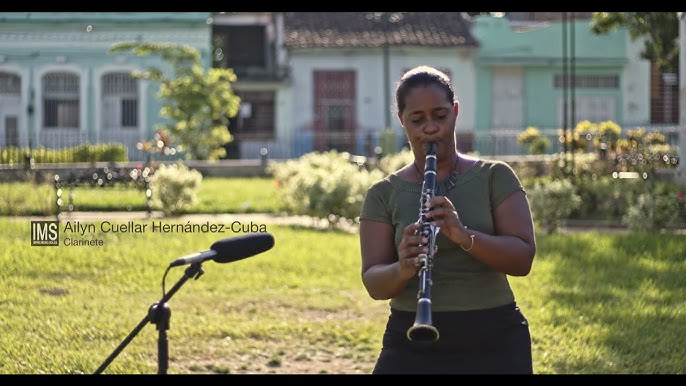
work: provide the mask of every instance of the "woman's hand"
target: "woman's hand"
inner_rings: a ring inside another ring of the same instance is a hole
[[[432,219],[432,224],[440,228],[441,232],[452,241],[461,245],[469,246],[471,241],[470,236],[460,218],[451,201],[446,196],[436,196],[427,202],[429,212],[428,217]]]
[[[428,249],[425,245],[429,241],[418,233],[421,225],[417,222],[407,226],[403,231],[403,236],[398,249],[398,259],[400,274],[403,278],[408,278],[416,275],[421,264],[419,260],[418,255],[422,253],[428,253]]]

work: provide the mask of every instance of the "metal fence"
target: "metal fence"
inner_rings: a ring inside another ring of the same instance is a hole
[[[293,159],[313,151],[337,150],[368,157],[373,157],[401,149],[407,145],[405,134],[397,133],[391,135],[365,130],[353,135],[339,133],[323,134],[310,132],[297,132],[287,137],[267,140],[253,140],[238,138],[227,146],[227,159],[246,159],[253,160],[266,158],[273,159]],[[148,153],[137,148],[137,144],[143,139],[137,131],[109,131],[99,133],[95,138],[79,131],[59,130],[41,131],[36,143],[31,144],[31,149],[44,149],[63,150],[86,144],[106,143],[113,144],[124,144],[129,161],[145,161],[171,158]],[[458,132],[457,141],[458,148],[463,152],[473,152],[483,156],[514,156],[528,154],[527,149],[518,142],[517,138],[521,130],[508,130],[500,129],[487,132]],[[563,151],[563,145],[560,139],[561,131],[557,129],[539,130],[542,136],[548,139],[549,145],[545,153],[554,154]],[[679,137],[679,126],[640,126],[648,132],[659,132],[665,135],[669,144],[678,147]],[[0,145],[0,150],[6,159],[10,151],[18,152],[13,159],[23,159],[29,144],[24,137],[15,142],[13,141],[7,143],[20,143],[19,147]],[[622,127],[622,136],[626,136],[626,132],[640,128],[638,127]],[[183,154],[177,154],[175,158],[183,157]]]
[[[61,129],[42,130],[31,142],[26,135],[17,135],[15,139],[7,136],[0,143],[0,153],[5,161],[0,159],[0,163],[7,163],[6,159],[24,159],[28,149],[33,152],[40,149],[53,150],[45,153],[47,162],[58,162],[61,157],[59,153],[78,146],[101,144],[122,144],[126,149],[128,159],[132,161],[145,161],[149,155],[137,148],[137,144],[143,139],[137,130],[113,130],[103,131],[94,136],[76,129]],[[50,156],[56,159],[51,161]]]
[[[270,159],[289,159],[296,158],[308,152],[334,149],[369,157],[387,153],[389,149],[398,150],[408,145],[404,134],[395,134],[391,139],[377,132],[363,132],[356,135],[324,135],[315,137],[310,131],[293,135],[287,138],[276,140],[246,140],[238,139],[231,145],[234,150],[233,158],[253,159],[260,158],[261,153],[266,149]],[[528,154],[528,150],[518,142],[518,136],[523,130],[507,129],[499,129],[487,132],[465,133],[458,132],[457,139],[457,145],[461,152],[472,152],[484,156],[514,156]],[[678,147],[679,137],[679,126],[654,126],[626,127],[622,128],[622,136],[626,137],[626,132],[642,128],[649,132],[659,132],[665,135],[668,143],[673,146]],[[545,154],[554,154],[562,152],[564,148],[559,129],[539,130],[540,134],[548,140],[548,145]]]

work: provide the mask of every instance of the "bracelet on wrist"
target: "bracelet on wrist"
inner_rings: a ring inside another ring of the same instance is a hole
[[[463,250],[468,252],[469,251],[473,248],[474,244],[475,235],[473,234],[472,234],[469,236],[471,241],[469,248],[465,248],[461,245],[463,244],[459,244],[460,246]]]

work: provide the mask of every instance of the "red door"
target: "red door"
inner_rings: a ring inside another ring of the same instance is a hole
[[[334,149],[341,151],[353,152],[355,141],[355,124],[356,120],[355,101],[355,71],[314,71],[314,111],[315,151],[326,151]]]

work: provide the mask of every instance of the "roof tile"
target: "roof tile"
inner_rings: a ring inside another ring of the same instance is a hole
[[[437,47],[478,46],[478,42],[470,31],[470,19],[466,14],[458,12],[396,12],[392,13],[374,12],[288,12],[284,14],[285,36],[285,45],[289,48],[305,48],[380,47],[387,43],[392,46],[430,46]]]

